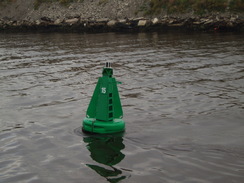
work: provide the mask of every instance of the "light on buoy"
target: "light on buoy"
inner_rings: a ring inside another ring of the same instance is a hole
[[[102,77],[99,78],[92,97],[86,113],[86,116],[83,121],[83,125],[82,130],[85,132],[105,134],[123,132],[125,129],[125,123],[122,119],[123,115],[123,112],[121,104],[116,80],[113,76],[113,70],[110,62],[106,62],[105,66],[102,72]]]

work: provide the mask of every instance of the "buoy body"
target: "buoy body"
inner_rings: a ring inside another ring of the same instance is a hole
[[[112,77],[113,73],[113,69],[110,67],[110,63],[106,63],[106,66],[103,68],[102,77],[99,78],[92,97],[86,113],[86,117],[83,121],[83,131],[85,132],[105,134],[110,133],[114,133],[121,132],[125,130],[125,123],[122,119],[123,115],[123,112],[120,100],[116,78]]]

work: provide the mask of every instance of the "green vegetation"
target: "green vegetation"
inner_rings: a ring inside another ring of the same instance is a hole
[[[0,3],[11,2],[16,1],[14,0],[0,0]]]
[[[63,5],[68,5],[69,3],[76,2],[83,2],[83,0],[35,0],[34,4],[34,8],[37,9],[38,9],[39,6],[43,3],[47,3],[58,2]]]
[[[99,0],[98,5],[106,5],[104,4],[108,3],[109,0]]]
[[[0,0],[0,6],[3,6],[8,4],[9,3],[16,1],[17,0]]]
[[[244,12],[244,0],[231,0],[229,3],[229,7],[231,11],[233,11]]]
[[[181,13],[192,12],[192,11],[197,14],[202,14],[216,11],[221,12],[223,12],[227,10],[229,11],[233,11],[244,12],[244,0],[144,0],[146,1],[144,2],[149,1],[148,3],[149,5],[147,9],[144,8],[144,14],[147,15],[158,14],[162,12],[162,10],[168,13]]]
[[[143,3],[142,4],[135,13],[136,16],[139,12],[147,12],[148,10],[148,6],[149,8],[148,3],[147,1],[143,1],[145,2]]]
[[[162,12],[173,13],[184,13],[193,12],[196,14],[203,14],[213,12],[223,12],[227,11],[232,12],[244,12],[244,0],[145,0],[135,13],[136,14],[140,13],[138,12],[143,12],[143,14],[148,15],[154,15],[158,14]],[[57,2],[61,4],[66,6],[71,3],[74,2],[82,2],[85,0],[35,0],[34,4],[34,8],[37,9],[43,3],[50,3]],[[0,6],[4,6],[8,4],[9,3],[17,1],[15,0],[0,0]],[[103,5],[107,4],[110,0],[99,0],[97,5]]]

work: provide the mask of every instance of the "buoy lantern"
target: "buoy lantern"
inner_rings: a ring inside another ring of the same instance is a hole
[[[123,112],[121,104],[116,80],[113,76],[113,70],[110,62],[106,62],[105,66],[102,72],[102,77],[99,78],[92,97],[86,113],[86,116],[83,121],[83,126],[82,128],[84,132],[97,133],[102,134],[106,134],[122,132],[125,130],[125,123],[122,119],[123,115]]]

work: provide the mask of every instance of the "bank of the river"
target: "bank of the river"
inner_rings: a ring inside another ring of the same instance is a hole
[[[120,0],[89,0],[71,1],[67,0],[63,1],[44,1],[47,3],[39,3],[42,1],[34,0],[27,1],[21,0],[12,1],[8,0],[2,0],[0,4],[0,31],[19,31],[17,32],[25,31],[50,32],[48,31],[71,32],[98,32],[121,31],[148,31],[155,30],[159,31],[172,30],[210,31],[243,31],[244,20],[243,12],[239,11],[230,11],[229,6],[223,7],[226,9],[216,12],[208,12],[206,8],[202,10],[206,11],[200,13],[200,9],[193,9],[190,11],[182,11],[182,9],[172,9],[171,7],[167,7],[167,12],[164,8],[159,9],[154,7],[159,5],[163,7],[163,4],[157,4],[153,1],[145,0]],[[159,0],[158,2],[164,2]]]

